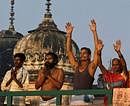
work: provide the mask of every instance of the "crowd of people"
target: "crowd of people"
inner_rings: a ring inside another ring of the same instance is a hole
[[[94,46],[93,59],[91,59],[91,49],[86,47],[82,47],[80,50],[80,59],[77,59],[74,54],[72,48],[72,42],[71,44],[72,39],[72,35],[74,28],[72,24],[73,23],[68,22],[65,27],[66,31],[66,52],[70,63],[74,71],[73,89],[76,90],[83,90],[92,89],[93,84],[94,80],[94,77],[97,67],[99,67],[101,71],[103,79],[104,84],[102,88],[108,89],[119,88],[127,87],[127,82],[129,77],[128,74],[127,65],[121,51],[121,41],[117,40],[113,46],[115,51],[117,54],[119,58],[113,58],[112,61],[112,66],[110,70],[106,69],[102,63],[102,57],[101,59],[102,54],[102,50],[104,45],[103,42],[98,35],[97,30],[96,21],[92,19],[89,26],[93,36],[94,42]],[[56,67],[56,66],[58,62],[58,56],[54,53],[50,52],[46,54],[45,58],[45,62],[41,70],[39,70],[38,77],[35,84],[35,88],[38,90],[48,91],[49,90],[60,90],[63,85],[65,76],[63,69],[59,68]],[[14,67],[13,67],[8,71],[6,73],[1,84],[1,90],[4,91],[19,91],[28,90],[29,81],[28,77],[28,73],[26,69],[24,68],[23,64],[26,58],[24,53],[16,53],[14,56]],[[18,106],[25,106],[25,96],[15,96],[14,98],[13,96],[12,104]],[[42,100],[46,101],[50,100],[55,97],[52,96],[41,96]],[[83,101],[85,102],[89,102],[89,96],[87,95],[83,95]],[[74,97],[78,98],[78,95]]]

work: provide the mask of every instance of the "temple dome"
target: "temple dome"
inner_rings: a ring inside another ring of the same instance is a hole
[[[35,63],[36,61],[43,62],[44,60],[44,56],[47,52],[51,51],[55,53],[59,56],[59,59],[63,59],[63,62],[65,62],[67,57],[66,54],[66,35],[65,37],[66,33],[64,32],[59,30],[56,26],[54,22],[49,22],[47,23],[49,24],[44,24],[48,22],[45,21],[43,21],[39,26],[37,29],[28,32],[30,33],[28,34],[19,41],[17,43],[14,50],[14,53],[21,52],[25,53],[27,58],[26,63],[31,62],[31,64]],[[73,42],[72,45],[75,55],[76,56],[78,57],[79,55],[79,51],[78,47],[74,41],[71,42]]]

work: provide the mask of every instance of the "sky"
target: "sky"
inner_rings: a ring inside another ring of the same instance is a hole
[[[93,41],[92,34],[89,28],[90,21],[91,19],[95,19],[97,23],[97,30],[99,37],[103,40],[104,44],[103,52],[102,53],[103,63],[107,68],[109,65],[110,58],[117,57],[117,55],[113,48],[113,44],[115,41],[120,39],[122,41],[122,45],[121,52],[123,53],[124,57],[126,60],[128,69],[130,69],[130,47],[129,43],[130,37],[130,11],[129,13],[130,7],[130,0],[51,0],[52,5],[51,6],[51,12],[54,20],[60,30],[65,31],[65,26],[66,22],[71,22],[74,26],[73,36],[72,37],[79,47],[80,49],[83,45],[84,46],[90,47],[93,52],[94,46]],[[46,7],[45,5],[46,1],[47,0],[15,0],[15,6],[14,4],[15,18],[14,23],[16,31],[21,33],[26,36],[27,35],[27,31],[37,28],[40,23],[42,22],[44,15]],[[11,0],[0,0],[0,30],[4,30],[8,29],[9,23],[10,1]],[[95,77],[97,78],[97,76],[100,72],[99,69],[96,73]]]

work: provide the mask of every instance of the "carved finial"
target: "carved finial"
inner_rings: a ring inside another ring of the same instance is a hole
[[[50,13],[51,8],[50,10],[51,3],[49,2],[52,0],[47,0],[46,7],[47,5],[45,16],[43,17],[47,18],[51,18],[52,16],[51,11]]]
[[[52,0],[46,0],[46,4],[44,4],[48,7],[46,7],[46,11],[44,15],[43,20],[41,24],[39,24],[39,27],[35,30],[27,31],[30,33],[35,31],[44,30],[56,30],[57,31],[58,30],[57,26],[54,21],[52,17],[52,15],[50,11],[51,10],[50,7],[51,3],[49,2]]]
[[[47,0],[46,6],[47,4],[47,10],[46,8],[48,14],[49,12],[50,14],[50,8],[51,4],[50,1],[52,0]]]
[[[10,17],[9,19],[10,21],[9,30],[14,31],[15,31],[14,24],[13,26],[14,22],[13,21],[15,20],[14,15],[15,14],[14,11],[14,0],[11,0],[10,4],[11,2],[11,6]]]

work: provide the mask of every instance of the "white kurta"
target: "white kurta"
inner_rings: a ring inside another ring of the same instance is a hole
[[[24,69],[26,68],[22,67],[18,70],[17,71],[17,76],[16,77],[19,82],[21,82],[22,85],[23,83],[23,88],[20,88],[17,83],[13,80],[12,81],[9,86],[6,87],[7,80],[8,82],[11,77],[11,70],[7,71],[2,82],[1,87],[2,91],[21,91],[25,90],[26,91],[28,87],[29,82],[28,77],[28,72]],[[13,103],[15,105],[21,106],[25,106],[25,97],[21,96],[16,96],[14,97],[13,98],[12,104]],[[7,102],[5,99],[5,104]],[[14,70],[14,67],[13,68]]]

